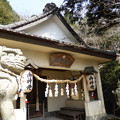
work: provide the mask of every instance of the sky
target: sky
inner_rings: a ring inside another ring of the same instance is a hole
[[[8,0],[8,1],[14,10],[15,11],[20,15],[22,16],[26,16],[37,15],[41,14],[44,7],[47,3],[51,3],[51,2],[55,3],[58,7],[63,3],[63,0]]]

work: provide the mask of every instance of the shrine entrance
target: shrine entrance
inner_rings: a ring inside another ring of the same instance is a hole
[[[57,83],[58,87],[57,89],[58,93],[59,94],[55,95],[56,83],[52,83],[48,84],[46,82],[42,82],[34,77],[33,84],[33,90],[29,93],[28,97],[29,107],[29,117],[31,118],[42,117],[46,117],[46,113],[54,115],[53,114],[57,111],[58,111],[63,107],[78,107],[84,109],[84,95],[83,90],[84,92],[83,84],[83,80],[81,80],[75,84],[76,83],[69,84],[68,93],[66,93],[66,87],[67,83],[62,83],[62,82],[58,84]],[[81,76],[81,72],[79,71],[71,71],[65,70],[47,69],[40,68],[33,72],[35,73],[41,78],[42,78],[45,80],[49,80],[54,79],[63,81],[67,79],[68,80],[73,81]],[[51,88],[51,94],[52,94],[51,96],[49,92],[47,96],[45,96],[45,94],[47,86],[47,85],[49,85],[49,91]],[[80,91],[75,95],[74,93],[75,85],[78,85],[76,86],[77,91]],[[61,94],[61,89],[63,89],[63,94]],[[73,106],[71,106],[70,100],[71,101]],[[73,100],[77,100],[77,102],[75,101]],[[80,105],[77,105],[78,104]]]

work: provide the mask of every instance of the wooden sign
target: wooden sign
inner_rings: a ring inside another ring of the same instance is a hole
[[[55,54],[51,55],[50,61],[50,65],[53,66],[57,66],[70,68],[73,62],[74,62],[74,58],[71,56],[67,54]]]

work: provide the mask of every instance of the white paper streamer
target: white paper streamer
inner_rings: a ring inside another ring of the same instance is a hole
[[[48,95],[48,93],[49,87],[48,82],[46,86],[45,97],[49,96]]]
[[[68,97],[69,95],[69,84],[67,82],[66,89],[66,93]]]
[[[55,90],[54,88],[55,92],[55,97],[58,97],[58,92],[59,94],[58,88],[58,84],[55,84]]]

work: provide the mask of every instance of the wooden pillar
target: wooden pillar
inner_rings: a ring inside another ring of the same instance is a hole
[[[89,104],[86,104],[90,101],[89,92],[87,88],[86,81],[86,75],[83,75],[83,80],[84,88],[85,100],[85,104],[84,102],[85,106],[85,116],[89,116],[89,110],[87,105]]]
[[[96,76],[96,80],[97,88],[98,100],[100,100],[102,103],[102,109],[104,113],[106,113],[104,103],[103,93],[102,88],[101,80],[100,76],[100,72],[98,72],[98,74]],[[99,70],[98,69],[98,71],[99,71]]]
[[[24,120],[27,120],[27,116],[26,103],[25,102],[26,96],[24,97],[20,97],[20,108],[22,112],[21,116],[22,115],[24,116],[22,116]]]
[[[25,101],[26,97],[20,97],[20,109],[25,109],[26,108]]]
[[[85,98],[85,102],[89,102],[90,101],[89,92],[87,88],[86,81],[86,75],[83,75],[83,80],[84,88]]]

